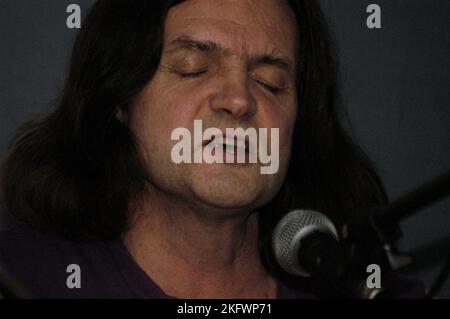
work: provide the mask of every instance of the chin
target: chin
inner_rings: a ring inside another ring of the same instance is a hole
[[[254,209],[261,205],[264,201],[265,195],[267,192],[267,178],[259,174],[259,168],[250,166],[246,167],[215,167],[211,166],[206,168],[199,168],[191,175],[192,179],[191,188],[196,198],[205,204],[219,208],[230,209]]]

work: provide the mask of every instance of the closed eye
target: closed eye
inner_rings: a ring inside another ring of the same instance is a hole
[[[255,81],[265,89],[271,93],[276,95],[277,94],[283,91],[283,89],[278,87],[276,87],[260,80],[257,80]]]
[[[178,72],[178,75],[183,78],[193,78],[198,77],[203,74],[209,71],[207,70],[209,69],[202,69],[202,70],[194,72]]]

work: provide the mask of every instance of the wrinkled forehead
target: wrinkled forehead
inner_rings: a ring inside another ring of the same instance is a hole
[[[295,16],[286,0],[187,0],[174,7],[170,10],[166,20],[164,44],[167,44],[181,36],[189,36],[201,41],[213,41],[230,50],[233,54],[240,55],[256,54],[266,52],[278,51],[282,54],[291,57],[294,62],[296,43],[296,34],[297,30]]]

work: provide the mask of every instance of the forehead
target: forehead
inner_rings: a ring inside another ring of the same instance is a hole
[[[165,44],[169,43],[181,36],[189,36],[201,41],[213,41],[228,49],[234,54],[243,55],[277,51],[294,59],[296,42],[296,24],[294,14],[285,0],[187,0],[172,8],[167,16],[165,28]]]

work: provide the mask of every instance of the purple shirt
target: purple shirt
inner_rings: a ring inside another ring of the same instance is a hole
[[[58,237],[29,230],[18,229],[0,232],[0,261],[10,275],[18,282],[28,290],[32,297],[43,298],[138,298],[151,299],[156,298],[163,299],[172,297],[166,295],[136,263],[120,240],[85,243],[74,243]],[[79,265],[81,270],[81,288],[68,288],[66,282],[68,277],[71,273],[66,273],[67,267],[72,264]],[[314,298],[312,294],[293,290],[278,281],[278,298]]]
[[[32,297],[43,298],[128,298],[159,299],[172,298],[164,293],[160,287],[142,270],[129,253],[121,240],[109,241],[100,241],[88,243],[75,243],[56,236],[23,229],[17,229],[0,232],[0,262],[9,274],[26,289]],[[277,299],[293,299],[316,298],[313,294],[297,289],[290,288],[282,282],[278,281]],[[68,288],[66,281],[71,273],[67,273],[67,267],[73,264],[79,265],[81,270],[81,288]],[[415,298],[422,297],[423,286],[407,282],[401,287],[400,298]]]

